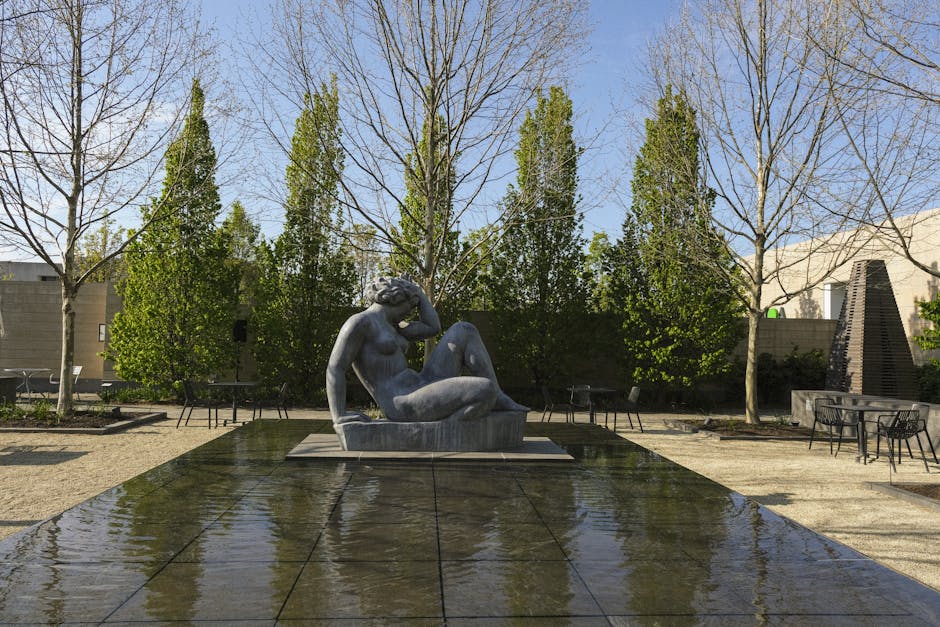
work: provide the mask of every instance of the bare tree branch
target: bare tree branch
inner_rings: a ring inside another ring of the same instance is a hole
[[[385,247],[411,257],[423,276],[417,277],[433,301],[456,289],[468,276],[462,265],[481,244],[469,248],[455,267],[440,267],[446,236],[460,225],[471,228],[495,221],[503,208],[497,208],[495,182],[503,182],[514,167],[510,156],[515,147],[515,129],[537,90],[563,78],[571,56],[583,39],[585,7],[581,0],[445,0],[441,2],[371,0],[327,1],[317,10],[298,0],[280,0],[275,16],[276,44],[261,44],[263,65],[268,82],[263,109],[276,111],[275,100],[301,103],[302,95],[331,72],[338,76],[345,162],[340,202],[354,223],[369,224]],[[427,201],[427,211],[444,214],[443,226],[432,228],[426,216],[420,219],[429,226],[427,241],[415,255],[404,246],[396,228],[405,205],[405,177],[421,172],[420,192]],[[443,127],[430,134],[437,145],[420,148],[424,122],[439,117]],[[280,137],[291,121],[281,120],[266,122]],[[455,171],[453,189],[445,183]]]

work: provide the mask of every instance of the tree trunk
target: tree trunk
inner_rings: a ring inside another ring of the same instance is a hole
[[[746,400],[745,415],[747,424],[760,424],[760,418],[758,413],[757,390],[757,345],[758,331],[761,313],[752,307],[748,311],[748,332],[746,361],[745,386]]]
[[[72,401],[73,385],[72,369],[74,362],[74,322],[75,316],[74,305],[75,291],[63,283],[62,292],[62,356],[59,375],[60,379],[59,391],[56,412],[61,416],[70,413],[73,407]]]
[[[426,365],[429,361],[437,342],[437,337],[430,337],[423,341],[424,352],[423,363]],[[436,296],[436,288],[433,277],[428,277],[425,289],[425,291],[430,301],[434,305],[436,310],[436,305],[434,300]]]

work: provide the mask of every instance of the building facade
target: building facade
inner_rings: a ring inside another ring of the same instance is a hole
[[[920,365],[929,358],[940,358],[940,351],[924,352],[912,339],[932,324],[919,316],[918,303],[935,299],[940,288],[940,279],[920,269],[908,260],[895,242],[870,230],[851,231],[842,241],[854,242],[855,251],[844,265],[832,272],[818,285],[776,308],[779,316],[789,319],[820,319],[837,320],[844,304],[853,261],[865,259],[879,259],[885,262],[900,315],[915,363]],[[911,254],[923,264],[934,269],[940,268],[940,207],[901,218],[897,222],[898,228],[909,238]],[[798,289],[801,280],[813,275],[813,257],[794,265],[779,285],[769,284],[764,287],[765,303],[788,291]],[[800,245],[775,251],[782,262],[788,262],[788,256],[799,257]]]

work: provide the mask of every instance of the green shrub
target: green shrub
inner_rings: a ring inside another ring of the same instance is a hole
[[[768,353],[761,353],[756,360],[757,371],[758,399],[759,404],[783,406],[790,402],[790,392],[795,389],[824,389],[828,366],[828,358],[819,350],[801,352],[795,346],[792,351],[779,361]],[[726,380],[728,400],[743,404],[745,392],[744,384],[745,372],[745,363],[740,359],[736,359],[730,375]]]
[[[126,386],[124,387],[112,387],[103,389],[98,393],[101,400],[105,403],[127,404],[142,403],[158,403],[176,397],[174,392],[151,387],[135,386]]]
[[[18,420],[27,414],[26,409],[13,404],[2,403],[0,406],[0,421],[7,420]]]
[[[39,421],[44,422],[48,420],[53,416],[57,417],[54,413],[52,403],[46,399],[39,399],[32,403],[32,409],[29,413]]]
[[[932,360],[917,368],[917,377],[919,389],[918,400],[929,403],[940,403],[940,360]]]

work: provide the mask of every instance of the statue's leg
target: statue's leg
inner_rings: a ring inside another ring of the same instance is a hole
[[[516,403],[505,394],[499,386],[490,356],[476,327],[469,322],[458,322],[448,329],[437,344],[422,372],[425,378],[433,381],[460,376],[464,368],[473,376],[485,378],[492,382],[497,391],[497,398],[494,408],[500,410],[525,410],[529,409]]]
[[[491,411],[497,399],[498,389],[488,378],[469,377],[454,377],[432,382],[408,394],[396,396],[393,401],[394,410],[386,413],[390,420],[404,422],[427,422],[448,419],[471,419],[485,416]]]
[[[473,376],[480,376],[495,382],[496,378],[490,357],[475,326],[467,322],[457,322],[447,330],[438,342],[423,370],[424,375],[431,380],[460,376],[464,368]]]

